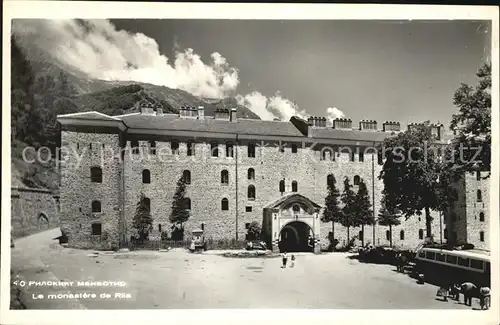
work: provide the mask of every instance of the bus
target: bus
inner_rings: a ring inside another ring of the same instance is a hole
[[[429,248],[423,247],[416,252],[415,261],[416,273],[423,274],[426,282],[435,282],[443,285],[455,283],[472,282],[479,288],[484,286],[491,287],[491,269],[490,254],[488,251],[474,250],[448,250],[436,248]]]

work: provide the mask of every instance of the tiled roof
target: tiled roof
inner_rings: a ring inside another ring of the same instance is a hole
[[[311,128],[309,132],[311,133],[312,138],[325,139],[340,139],[360,141],[375,141],[379,142],[384,140],[386,138],[391,136],[391,132],[375,131],[346,130],[340,129],[335,129],[326,127],[324,128]]]
[[[312,201],[308,198],[300,194],[294,193],[289,193],[291,194],[287,194],[272,202],[271,202],[265,206],[264,205],[264,209],[269,208],[274,208],[280,206],[284,203],[291,200],[293,198],[294,198],[299,201],[306,201],[311,205],[315,207],[320,208],[321,206],[316,203]]]
[[[172,114],[160,116],[144,115],[140,115],[121,116],[127,127],[131,128],[164,130],[191,131],[221,133],[232,133],[254,135],[296,136],[301,138],[303,134],[289,122],[277,121],[268,121],[248,119],[239,119],[235,122],[224,120],[215,119],[212,117],[205,117],[205,119],[187,118],[180,118],[176,115]]]

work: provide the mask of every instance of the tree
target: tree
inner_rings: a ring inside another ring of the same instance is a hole
[[[348,178],[346,177],[344,181],[344,190],[341,196],[341,200],[344,205],[342,209],[342,215],[341,213],[340,223],[345,227],[347,227],[347,237],[348,243],[350,236],[349,232],[351,227],[355,227],[359,225],[358,221],[355,217],[356,213],[355,201],[356,195],[352,189],[352,185],[350,183]]]
[[[379,212],[377,221],[381,225],[389,227],[389,235],[390,247],[392,247],[392,226],[396,226],[400,224],[400,216],[395,209],[390,206],[383,195],[381,202],[381,207]]]
[[[134,216],[133,223],[133,228],[136,229],[137,233],[139,236],[139,240],[143,241],[143,240],[148,238],[150,230],[151,230],[153,221],[151,216],[149,207],[146,203],[145,197],[143,193],[141,193],[139,201],[136,207],[136,212]]]
[[[190,215],[190,211],[186,205],[187,201],[185,196],[186,192],[186,184],[183,177],[180,177],[177,183],[177,187],[176,191],[174,195],[171,209],[171,213],[169,219],[172,224],[172,228],[174,231],[183,233],[183,224],[189,219]]]
[[[331,180],[328,184],[328,193],[325,199],[325,208],[321,217],[321,221],[326,223],[327,222],[332,222],[332,232],[333,236],[331,239],[333,245],[335,239],[334,232],[335,222],[340,222],[342,215],[342,211],[339,205],[339,200],[340,194],[336,186],[336,181],[335,177],[331,174]]]
[[[386,159],[379,177],[384,183],[383,193],[386,197],[387,202],[396,209],[400,210],[407,219],[414,215],[422,215],[422,209],[425,213],[427,238],[432,236],[431,230],[432,220],[430,211],[439,207],[440,203],[441,186],[437,182],[442,169],[438,151],[433,148],[434,142],[430,131],[431,123],[427,121],[405,132],[399,133],[397,136],[385,139],[383,145],[384,154]]]
[[[373,225],[375,222],[373,215],[373,212],[371,208],[370,198],[366,184],[363,179],[360,179],[358,191],[355,197],[355,202],[354,206],[355,208],[355,214],[354,218],[355,218],[357,224],[361,225],[361,229],[362,237],[361,235],[362,246],[364,246],[364,225]]]
[[[247,240],[255,240],[260,239],[261,233],[261,225],[256,221],[252,221],[249,226],[249,227],[247,231]]]
[[[450,128],[456,132],[455,137],[451,145],[455,152],[453,164],[455,172],[459,172],[470,171],[478,167],[482,170],[486,170],[490,171],[491,157],[491,63],[485,63],[479,69],[476,74],[479,79],[479,84],[474,88],[466,84],[462,83],[454,94],[453,103],[458,107],[459,112],[453,115]],[[477,156],[476,155],[477,150],[481,150]]]

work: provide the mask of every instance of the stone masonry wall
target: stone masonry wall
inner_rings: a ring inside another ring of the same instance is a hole
[[[119,134],[99,133],[87,133],[71,131],[62,131],[62,146],[71,149],[63,158],[64,162],[61,167],[61,194],[60,198],[61,210],[61,228],[68,236],[68,242],[71,247],[86,248],[101,246],[105,248],[113,248],[118,247],[119,238],[120,196],[119,185],[120,175],[122,167],[119,160],[106,157],[102,153],[112,149],[117,153],[120,147]],[[92,166],[102,167],[102,183],[91,182],[91,174],[90,170]],[[102,223],[102,235],[92,235],[92,223]],[[93,200],[101,201],[101,213],[92,213],[91,206]],[[78,157],[82,157],[79,164]]]
[[[59,196],[48,190],[41,189],[21,188],[11,188],[11,218],[12,236],[16,238],[28,235],[48,229],[59,227],[59,203],[58,205]]]
[[[482,172],[480,181],[477,178],[476,173],[468,173],[465,175],[466,207],[467,213],[465,217],[467,221],[467,242],[474,244],[476,248],[485,249],[489,249],[490,233],[489,235],[490,223],[489,202],[490,183],[489,179],[483,179],[487,174],[487,172]],[[481,190],[481,201],[478,200],[477,195],[477,190]],[[484,220],[481,220],[480,214],[484,213]],[[482,232],[484,234],[482,239],[480,233]]]

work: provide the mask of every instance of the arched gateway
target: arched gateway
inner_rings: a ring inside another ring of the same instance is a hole
[[[304,196],[295,193],[286,195],[275,201],[270,203],[264,207],[263,214],[263,233],[267,242],[271,245],[274,252],[285,250],[289,252],[311,252],[320,253],[320,247],[319,243],[320,233],[320,225],[319,214],[321,207]]]

